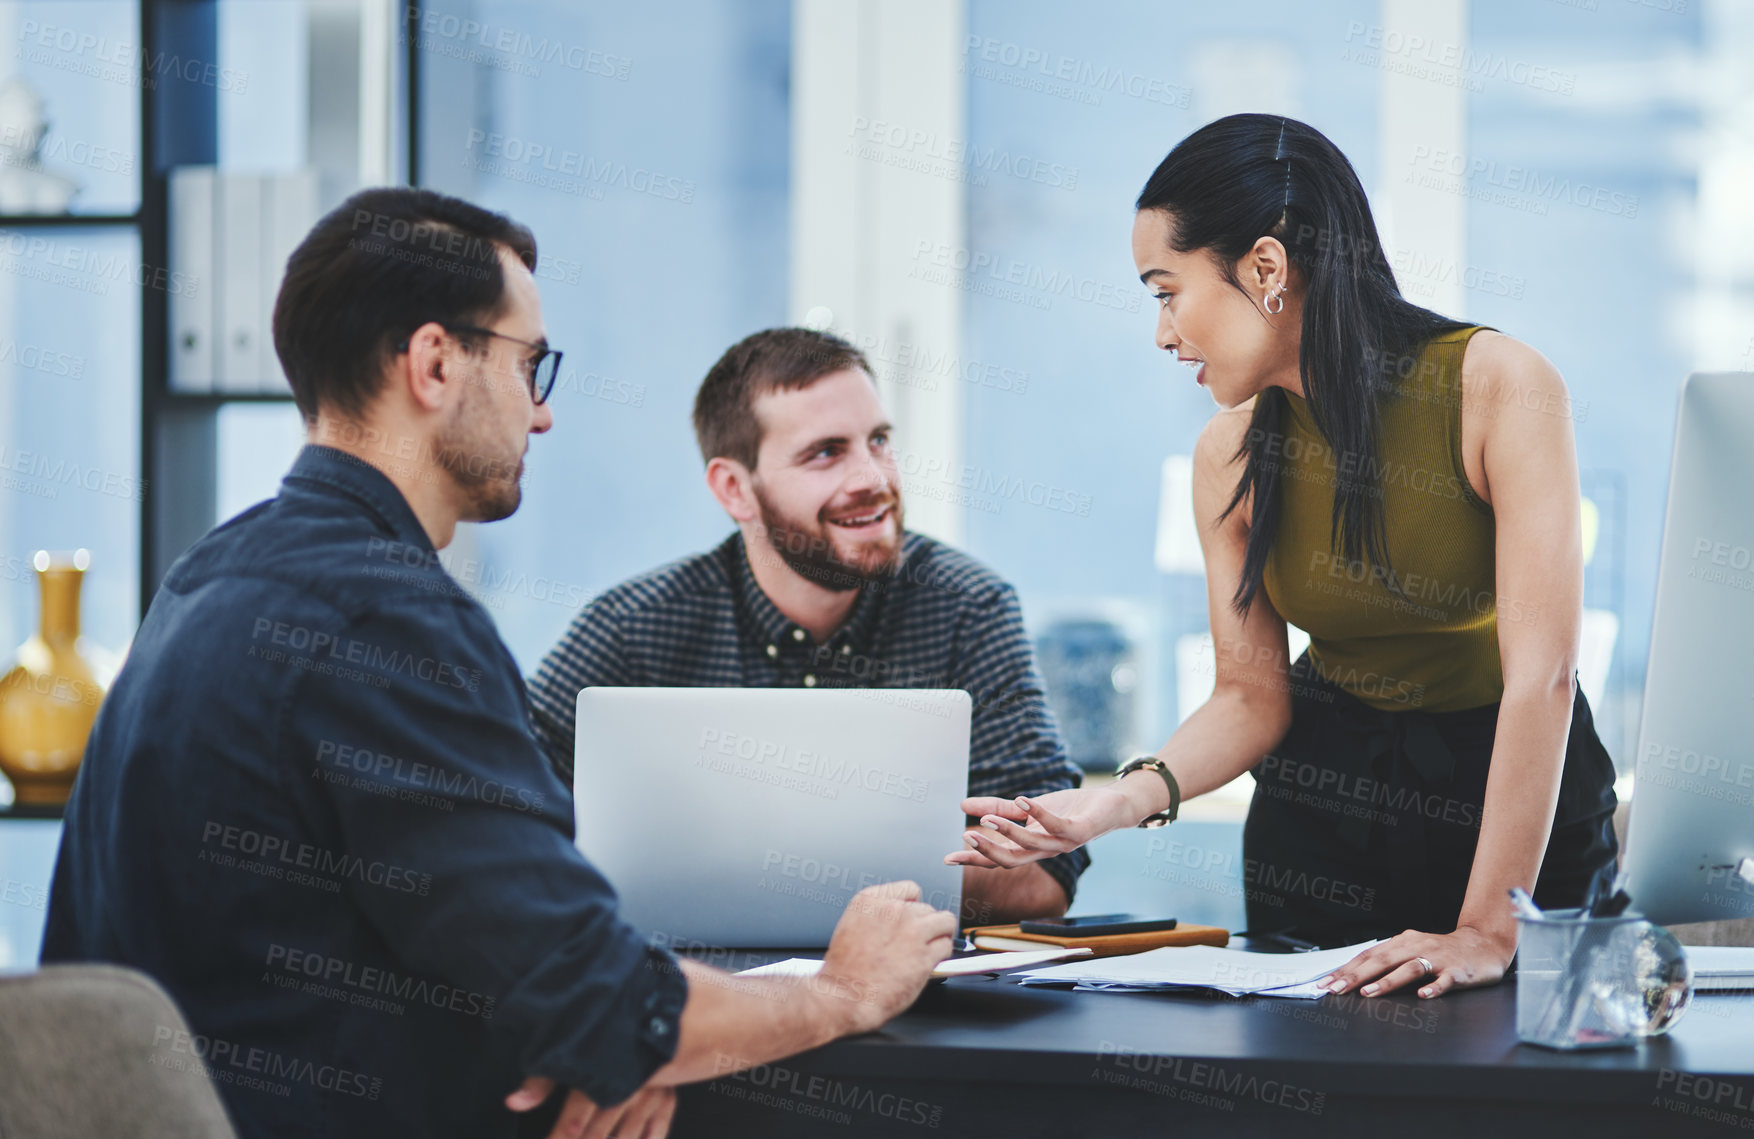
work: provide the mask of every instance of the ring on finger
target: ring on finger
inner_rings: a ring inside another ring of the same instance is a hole
[[[1418,965],[1423,971],[1423,975],[1428,976],[1436,976],[1437,970],[1430,960],[1422,956],[1414,957],[1414,963]]]

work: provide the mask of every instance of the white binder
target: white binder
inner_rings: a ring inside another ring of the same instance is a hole
[[[270,175],[225,173],[208,166],[176,168],[170,175],[170,281],[179,283],[169,296],[170,384],[173,391],[231,394],[287,393],[287,385],[272,342],[272,312],[288,258],[318,218],[318,176],[310,169]]]
[[[199,393],[213,391],[216,360],[214,333],[214,299],[217,295],[214,253],[215,173],[212,167],[183,167],[172,170],[169,179],[169,291],[168,300],[169,340],[169,385],[172,391]]]
[[[261,392],[285,395],[289,389],[272,340],[272,311],[289,257],[318,219],[318,179],[315,171],[309,169],[270,177],[264,180],[261,269],[259,360],[256,371]]]
[[[215,217],[219,224],[216,259],[220,268],[216,308],[220,337],[215,388],[221,392],[256,393],[263,389],[260,372],[262,340],[266,331],[263,325],[262,238],[262,181],[259,177],[227,174],[218,179]]]

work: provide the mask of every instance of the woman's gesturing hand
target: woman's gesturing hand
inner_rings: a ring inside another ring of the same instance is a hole
[[[1376,997],[1417,982],[1419,997],[1437,997],[1451,989],[1491,985],[1501,980],[1515,952],[1514,936],[1509,946],[1480,930],[1465,926],[1449,934],[1432,934],[1410,930],[1370,948],[1319,982],[1336,994],[1357,989],[1364,997]]]
[[[964,832],[965,849],[946,855],[946,864],[1009,869],[1075,849],[1107,832],[1136,824],[1127,801],[1107,787],[1056,791],[1034,798],[971,797],[961,803],[965,815],[980,818],[981,827]]]

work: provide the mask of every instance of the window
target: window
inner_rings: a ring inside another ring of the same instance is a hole
[[[1162,745],[1189,704],[1186,672],[1197,671],[1207,692],[1212,678],[1189,647],[1208,631],[1204,578],[1198,573],[1161,573],[1155,565],[1160,497],[1188,495],[1187,480],[1164,478],[1165,458],[1188,454],[1213,409],[1211,397],[1153,343],[1156,303],[1137,279],[1130,246],[1133,202],[1151,171],[1177,141],[1208,120],[1245,110],[1283,113],[1312,122],[1348,154],[1368,187],[1377,179],[1379,94],[1375,76],[1342,58],[1346,27],[1377,18],[1374,0],[1308,6],[1291,0],[1232,7],[1110,4],[1098,20],[1088,10],[973,0],[961,66],[968,87],[968,250],[1000,266],[999,287],[967,289],[964,297],[963,350],[967,428],[962,474],[975,483],[967,514],[967,547],[1014,581],[1022,594],[1051,694],[1079,761],[1098,769]]]
[[[464,526],[445,558],[460,581],[483,598],[524,671],[531,673],[584,601],[628,576],[717,543],[731,526],[706,492],[689,419],[695,389],[711,364],[733,341],[786,320],[790,5],[777,2],[539,5],[500,0],[463,4],[449,1],[426,5],[417,26],[420,184],[469,198],[531,226],[539,241],[539,279],[549,340],[567,354],[552,401],[556,426],[529,446],[524,504],[513,518],[484,527]]]
[[[1092,10],[971,0],[965,58],[970,154],[1026,155],[1050,174],[1020,178],[1014,169],[969,170],[968,248],[1090,283],[1089,297],[966,294],[965,357],[1028,377],[1024,388],[968,384],[967,466],[1000,486],[1012,475],[1060,489],[1089,514],[997,501],[968,511],[967,546],[1018,582],[1038,634],[1059,617],[1099,615],[1135,632],[1143,699],[1136,741],[1155,748],[1176,725],[1177,643],[1206,630],[1204,588],[1198,574],[1159,574],[1151,564],[1164,459],[1187,453],[1212,404],[1152,343],[1151,303],[1134,279],[1128,243],[1131,201],[1168,148],[1199,124],[1241,109],[1295,114],[1323,130],[1350,156],[1371,196],[1404,292],[1425,304],[1516,336],[1548,355],[1568,381],[1586,506],[1586,623],[1581,673],[1605,743],[1623,770],[1630,770],[1648,638],[1677,387],[1690,370],[1754,366],[1749,278],[1732,235],[1747,236],[1744,186],[1751,155],[1729,107],[1729,76],[1751,46],[1740,23],[1720,20],[1706,38],[1699,5],[1648,3],[1262,3],[1239,7],[1115,3]]]
[[[143,262],[136,215],[141,199],[139,25],[135,3],[98,0],[77,3],[15,2],[0,8],[0,33],[7,37],[10,74],[0,82],[0,480],[0,643],[7,651],[37,629],[39,601],[31,557],[37,549],[92,551],[82,603],[83,630],[97,645],[114,650],[126,645],[136,625],[140,503],[144,490],[140,464],[141,354],[140,286],[152,272]]]
[[[316,170],[325,209],[360,185],[403,177],[505,210],[538,232],[549,335],[567,354],[552,434],[532,444],[525,507],[507,523],[463,530],[447,558],[488,603],[523,667],[531,669],[583,600],[625,577],[716,542],[729,527],[702,487],[687,413],[698,378],[724,348],[753,329],[820,315],[871,352],[898,421],[900,452],[926,456],[907,487],[919,524],[965,546],[1019,585],[1038,637],[1065,623],[1043,658],[1076,658],[1081,699],[1113,722],[1073,732],[1121,751],[1162,741],[1190,700],[1190,645],[1206,628],[1200,575],[1157,569],[1161,506],[1211,404],[1151,343],[1151,315],[1127,251],[1131,199],[1166,149],[1200,123],[1245,108],[1300,115],[1331,135],[1359,169],[1390,243],[1430,254],[1402,262],[1403,290],[1449,312],[1517,335],[1550,356],[1569,380],[1589,524],[1585,680],[1611,753],[1628,762],[1646,649],[1676,385],[1693,368],[1754,368],[1749,272],[1730,252],[1752,240],[1741,190],[1753,158],[1737,130],[1729,77],[1751,46],[1746,28],[1678,3],[1350,0],[1321,5],[1272,0],[1236,9],[1114,0],[1093,9],[987,0],[949,6],[930,32],[894,26],[884,7],[670,0],[664,4],[224,0],[161,10],[207,13],[205,55],[230,81],[207,85],[203,114],[173,117],[183,145],[163,162],[246,172]],[[140,9],[123,0],[18,0],[0,7],[0,29],[16,43],[14,75],[0,91],[0,438],[13,488],[0,497],[0,551],[19,565],[39,546],[88,545],[87,628],[99,644],[122,648],[139,617],[131,566],[148,592],[169,560],[211,524],[273,489],[298,443],[298,416],[283,397],[183,397],[163,390],[149,346],[163,300],[135,304],[154,246],[142,222],[141,106],[175,85],[139,74]],[[917,240],[934,256],[1003,258],[1024,283],[1000,289],[921,281]],[[872,90],[932,130],[926,143],[864,136],[856,109]],[[35,586],[24,572],[7,577],[0,635],[17,642],[35,622]],[[841,16],[871,69],[824,66],[811,35]],[[180,520],[152,507],[154,489],[195,506]],[[836,271],[856,301],[813,299]],[[817,225],[826,184],[846,218]]]

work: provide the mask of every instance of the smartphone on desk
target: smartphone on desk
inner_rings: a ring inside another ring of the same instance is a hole
[[[1052,936],[1098,936],[1166,931],[1176,929],[1176,918],[1145,918],[1130,914],[1111,914],[1033,919],[1020,922],[1019,928],[1022,933]]]

